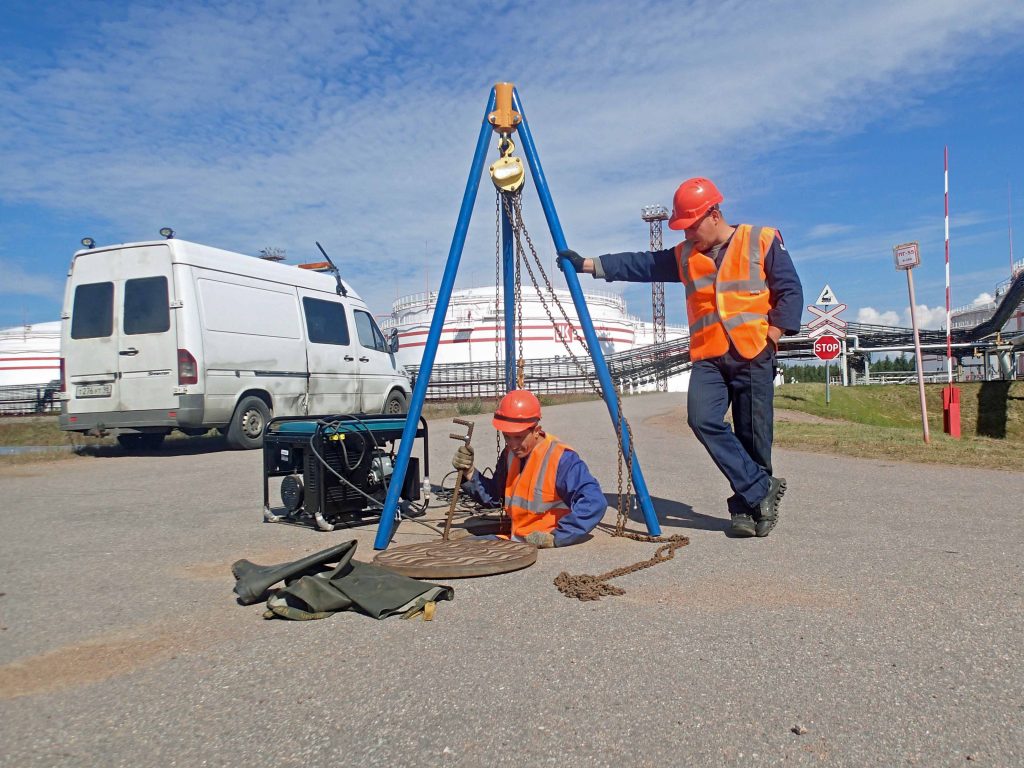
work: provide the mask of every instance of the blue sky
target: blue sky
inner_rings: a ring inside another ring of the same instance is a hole
[[[907,322],[907,280],[892,267],[892,245],[920,240],[924,264],[913,274],[922,325],[938,328],[944,317],[943,145],[950,147],[951,263],[954,305],[969,304],[1009,274],[1008,187],[1013,189],[1014,231],[1024,233],[1024,4],[1017,0],[866,0],[862,2],[459,2],[33,3],[10,0],[0,22],[0,327],[58,319],[67,263],[84,235],[102,244],[153,239],[161,226],[172,226],[182,238],[252,254],[267,246],[284,248],[293,262],[313,259],[319,239],[377,313],[387,312],[396,296],[438,287],[489,89],[499,79],[516,82],[569,244],[584,255],[647,248],[648,232],[639,209],[649,203],[670,204],[674,188],[688,176],[708,175],[723,189],[726,219],[781,227],[804,283],[808,304],[827,281],[853,320]],[[459,287],[494,281],[494,199],[484,181],[459,274]],[[526,222],[545,256],[553,252],[533,189],[526,189]],[[583,286],[624,292],[634,314],[649,315],[649,287],[589,282]],[[682,289],[668,286],[669,321],[683,322]]]

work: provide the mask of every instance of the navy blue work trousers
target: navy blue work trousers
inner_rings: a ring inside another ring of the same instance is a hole
[[[734,493],[727,503],[730,514],[756,513],[759,502],[768,494],[773,436],[773,410],[775,363],[776,358],[773,346],[769,343],[759,355],[748,361],[733,348],[720,357],[694,362],[691,372],[688,393],[688,424],[720,470],[728,480]],[[724,420],[731,405],[732,427]]]

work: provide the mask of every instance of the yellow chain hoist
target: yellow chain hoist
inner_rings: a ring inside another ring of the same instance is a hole
[[[511,138],[511,132],[518,126],[522,119],[520,114],[512,108],[513,83],[499,83],[495,85],[496,109],[488,115],[488,120],[500,137],[498,148],[500,157],[489,168],[491,178],[497,190],[507,192],[515,192],[523,186],[525,179],[525,168],[521,159],[512,155],[516,147]]]

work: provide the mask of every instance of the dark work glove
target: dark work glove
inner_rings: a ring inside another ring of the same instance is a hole
[[[583,273],[584,258],[574,251],[566,249],[564,250],[558,251],[558,256],[570,262],[575,272],[579,273]]]

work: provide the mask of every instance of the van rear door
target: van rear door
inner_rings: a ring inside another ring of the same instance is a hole
[[[64,353],[69,380],[69,413],[174,409],[179,401],[173,390],[177,385],[177,335],[170,308],[175,299],[169,248],[165,245],[150,245],[80,254],[76,257],[72,274],[73,286],[69,339]]]

